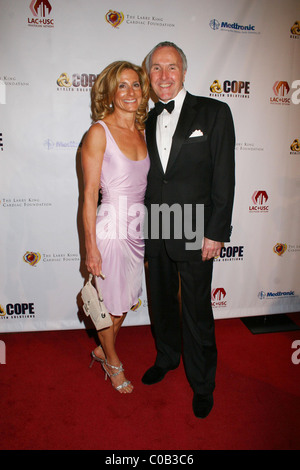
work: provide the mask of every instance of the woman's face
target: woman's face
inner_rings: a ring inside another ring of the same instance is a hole
[[[138,74],[134,70],[130,69],[124,69],[120,75],[120,79],[113,100],[115,110],[117,109],[129,112],[136,112],[140,105],[142,100],[142,91],[140,83]]]

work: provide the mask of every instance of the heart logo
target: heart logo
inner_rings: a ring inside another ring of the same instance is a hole
[[[24,261],[32,266],[34,266],[40,261],[41,257],[40,253],[30,252],[27,251],[23,257],[23,259]]]
[[[110,24],[115,28],[119,26],[123,21],[124,20],[124,16],[122,12],[112,11],[114,10],[109,10],[109,11],[105,16],[106,21]]]
[[[275,253],[280,256],[286,251],[287,247],[287,245],[286,244],[278,243],[273,247],[274,254]]]

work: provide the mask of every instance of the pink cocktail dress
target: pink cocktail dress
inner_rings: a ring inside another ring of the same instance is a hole
[[[106,135],[106,146],[101,173],[101,188],[102,200],[97,212],[96,223],[96,233],[97,245],[102,257],[102,271],[106,279],[96,278],[96,282],[101,289],[105,305],[112,315],[119,316],[129,311],[138,301],[142,291],[142,280],[144,264],[144,248],[143,225],[145,212],[144,199],[150,162],[148,154],[144,160],[134,161],[125,156],[118,147],[107,125],[102,121],[97,122],[104,127]]]

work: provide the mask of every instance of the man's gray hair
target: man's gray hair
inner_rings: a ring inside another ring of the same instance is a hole
[[[146,57],[145,61],[145,65],[148,75],[150,71],[152,63],[152,58],[153,54],[158,48],[165,47],[172,47],[180,54],[182,61],[183,69],[184,73],[187,69],[187,60],[186,56],[182,50],[182,49],[172,42],[166,41],[162,42],[161,42],[154,47],[148,54]]]

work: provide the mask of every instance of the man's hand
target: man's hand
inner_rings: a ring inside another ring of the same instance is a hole
[[[223,247],[223,243],[212,240],[209,239],[204,237],[202,247],[202,260],[205,261],[218,256],[220,255],[221,248]]]

